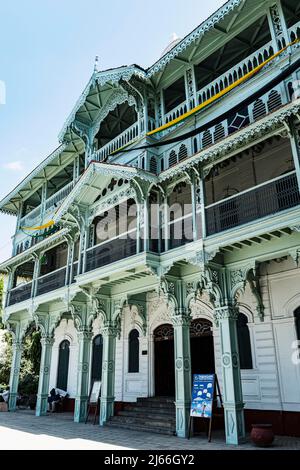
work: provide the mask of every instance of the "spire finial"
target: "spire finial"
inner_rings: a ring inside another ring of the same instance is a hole
[[[98,72],[98,67],[99,57],[98,54],[95,58],[94,67],[94,72]]]

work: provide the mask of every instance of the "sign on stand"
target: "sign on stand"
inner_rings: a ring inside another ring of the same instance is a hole
[[[192,420],[195,418],[209,419],[208,441],[211,442],[212,421],[214,413],[214,405],[216,401],[217,395],[219,398],[222,406],[223,406],[222,401],[219,384],[217,378],[216,374],[194,374],[193,379],[192,397],[190,414],[188,438],[190,438],[192,424]]]
[[[91,408],[92,407],[96,408],[95,409],[94,416],[94,420],[93,424],[95,424],[96,420],[97,412],[98,412],[99,404],[101,389],[101,381],[94,381],[92,385],[89,397],[87,413],[85,423],[87,423]]]

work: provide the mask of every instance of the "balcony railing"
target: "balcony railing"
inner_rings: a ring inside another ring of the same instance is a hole
[[[24,226],[32,226],[37,222],[39,221],[41,214],[41,205],[40,205],[34,209],[26,215],[25,216],[21,218],[19,223],[21,227]]]
[[[300,197],[296,174],[294,172],[289,174],[265,183],[236,195],[232,196],[221,202],[216,203],[206,207],[206,216],[207,236],[211,235],[242,225],[296,206],[300,204]]]
[[[213,81],[201,89],[197,92],[197,96],[198,104],[200,104],[212,97],[252,70],[267,59],[274,53],[273,42],[271,41],[265,45],[243,60],[231,68],[223,74]]]
[[[71,182],[47,199],[45,207],[46,211],[50,210],[52,208],[57,205],[57,204],[68,196],[74,187],[75,183],[75,181],[71,181]]]
[[[300,21],[296,23],[291,27],[288,29],[290,30],[288,30],[291,41],[293,41],[297,38],[300,38]],[[299,47],[299,44],[296,45]]]
[[[72,181],[50,197],[46,201],[45,207],[46,211],[48,211],[57,205],[61,201],[67,197],[72,190],[76,182]],[[41,205],[40,205],[34,209],[20,220],[19,224],[22,228],[22,226],[33,226],[40,221],[41,213]]]
[[[93,159],[102,162],[108,155],[124,146],[134,142],[139,136],[139,126],[138,122],[136,122],[122,133],[101,148],[94,154]]]
[[[66,267],[64,267],[47,274],[39,277],[37,281],[37,290],[36,294],[37,296],[57,289],[64,286],[65,285],[66,273]]]
[[[187,112],[188,110],[187,101],[185,101],[167,113],[165,115],[165,123],[167,123],[181,116]]]
[[[166,169],[178,163],[182,160],[217,143],[223,139],[266,116],[268,113],[273,112],[287,102],[287,100],[279,85],[272,90],[253,102],[248,107],[244,107],[233,115],[228,114],[226,119],[200,133],[196,136],[169,147],[164,153],[164,168]]]
[[[137,254],[137,242],[135,238],[130,238],[122,239],[118,238],[89,249],[86,256],[86,272],[102,267],[129,257]]]
[[[8,300],[7,305],[9,306],[14,305],[23,301],[27,300],[31,297],[32,285],[32,281],[25,284],[23,284],[14,288],[9,291],[8,296]]]

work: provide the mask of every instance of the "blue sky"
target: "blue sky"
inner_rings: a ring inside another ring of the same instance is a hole
[[[100,0],[30,0],[23,1],[12,0],[0,3],[0,199],[13,189],[38,163],[58,146],[57,136],[72,108],[91,75],[95,56],[100,56],[99,68],[102,69],[135,63],[145,67],[155,62],[170,41],[173,32],[182,38],[223,4],[225,0],[211,0],[207,2],[196,0],[154,0],[147,2],[140,0],[111,0],[107,2]],[[0,262],[11,256],[11,237],[14,231],[16,218],[0,214]],[[3,82],[6,90],[6,99],[3,105]]]

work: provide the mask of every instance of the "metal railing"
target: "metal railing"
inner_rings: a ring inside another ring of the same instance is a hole
[[[221,75],[219,77],[202,88],[197,92],[197,99],[198,105],[202,103],[215,95],[252,70],[267,59],[273,54],[274,54],[273,41],[270,41],[252,54],[247,57]]]
[[[31,295],[32,287],[32,281],[29,282],[25,284],[23,284],[12,289],[8,292],[8,298],[7,305],[9,306],[14,305],[23,301],[30,299]]]
[[[135,238],[130,238],[122,239],[118,238],[107,242],[97,246],[88,250],[86,256],[86,266],[85,271],[87,272],[110,264],[115,262],[137,254],[137,242]]]
[[[54,207],[57,204],[68,196],[74,187],[75,183],[75,181],[71,181],[71,182],[59,190],[46,200],[45,209],[47,211]]]
[[[94,154],[93,159],[102,162],[108,155],[124,146],[134,142],[139,136],[139,124],[140,123],[136,122],[122,133],[102,147]]]
[[[230,197],[225,200],[206,207],[206,227],[208,236],[236,227],[279,212],[296,206],[300,204],[300,196],[296,174],[294,172],[245,191],[239,194]]]
[[[173,109],[167,113],[165,113],[164,121],[167,123],[181,116],[187,112],[188,110],[187,100],[186,100]]]
[[[76,182],[72,181],[50,197],[46,201],[45,206],[45,210],[47,211],[54,207],[58,203],[68,196],[72,190]],[[34,209],[29,213],[25,216],[20,219],[19,224],[20,227],[25,226],[33,226],[37,222],[38,222],[41,216],[41,205],[40,205]]]
[[[25,226],[31,226],[40,219],[41,213],[41,205],[40,205],[34,209],[26,215],[20,219],[19,224],[20,227]]]
[[[291,27],[288,30],[291,41],[293,41],[298,38],[300,38],[300,21],[296,23]],[[299,48],[299,43],[298,46]]]
[[[41,276],[37,279],[37,289],[36,294],[37,296],[57,289],[64,286],[65,285],[66,273],[66,267],[63,267],[45,275]]]

